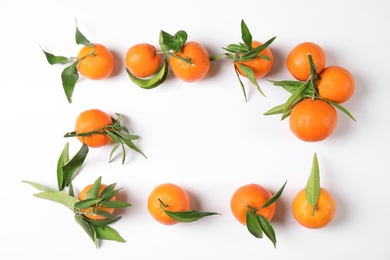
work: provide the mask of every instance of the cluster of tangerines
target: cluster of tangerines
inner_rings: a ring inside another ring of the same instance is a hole
[[[75,212],[75,218],[96,244],[101,239],[125,242],[118,232],[109,226],[120,218],[114,215],[115,209],[131,206],[131,204],[115,199],[119,189],[115,189],[115,184],[107,185],[101,183],[101,177],[86,187],[76,197],[72,184],[86,157],[90,148],[97,148],[114,143],[109,160],[119,147],[122,152],[122,164],[126,160],[126,146],[147,158],[134,142],[140,136],[129,133],[128,128],[120,124],[122,115],[118,113],[116,119],[98,109],[92,109],[81,112],[76,120],[74,131],[66,133],[64,137],[77,137],[83,145],[73,157],[69,157],[69,144],[67,143],[58,160],[57,173],[58,190],[53,190],[33,182],[25,181],[41,191],[34,196],[47,199],[63,204]],[[263,43],[254,40],[245,22],[241,21],[242,43],[230,44],[223,48],[226,52],[210,57],[207,51],[199,42],[187,41],[187,32],[179,31],[173,35],[161,30],[159,41],[160,50],[148,43],[135,44],[126,52],[126,70],[132,82],[145,89],[155,88],[165,81],[170,66],[175,76],[186,82],[194,82],[202,80],[207,74],[210,68],[211,62],[225,57],[231,60],[246,100],[245,88],[241,76],[247,78],[263,94],[256,80],[262,78],[270,72],[274,61],[270,46],[275,37]],[[297,137],[305,141],[320,141],[330,136],[334,129],[337,121],[336,107],[354,119],[352,115],[340,104],[348,100],[354,93],[354,80],[351,74],[344,68],[337,66],[326,67],[326,56],[320,46],[311,42],[305,42],[292,49],[287,58],[286,64],[289,71],[296,80],[270,81],[276,86],[280,86],[292,94],[285,103],[268,110],[265,115],[282,114],[282,119],[290,116],[290,128]],[[76,43],[84,45],[76,57],[56,56],[43,50],[50,64],[70,64],[62,71],[61,78],[64,91],[69,102],[72,102],[72,95],[80,74],[94,80],[104,79],[110,76],[114,68],[114,58],[110,50],[103,45],[90,42],[79,30],[76,25]],[[275,231],[270,223],[276,209],[276,203],[285,188],[286,183],[273,195],[266,188],[257,184],[249,184],[238,188],[232,196],[230,203],[231,210],[236,219],[247,227],[248,231],[257,238],[262,238],[264,234],[276,245]],[[305,188],[298,192],[292,203],[292,212],[295,219],[303,226],[310,228],[322,228],[333,220],[336,209],[336,203],[330,193],[320,186],[319,169],[317,155],[314,154],[311,172]],[[164,183],[152,190],[148,199],[148,211],[155,220],[166,225],[171,225],[181,222],[189,222],[220,213],[191,210],[189,196],[183,188],[173,183]]]

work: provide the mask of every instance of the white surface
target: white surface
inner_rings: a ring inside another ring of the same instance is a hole
[[[209,1],[92,1],[0,1],[1,49],[1,95],[0,110],[2,143],[1,148],[2,201],[0,218],[2,225],[0,253],[3,259],[29,258],[34,259],[68,259],[81,256],[93,259],[241,259],[254,257],[264,259],[390,259],[388,216],[390,212],[388,200],[390,196],[388,151],[390,128],[388,110],[390,91],[388,84],[389,63],[389,3],[385,1],[224,1],[222,5]],[[222,45],[241,42],[240,19],[245,20],[255,40],[264,41],[277,35],[272,47],[276,64],[267,79],[292,79],[285,68],[284,59],[293,46],[304,41],[312,41],[322,45],[327,55],[327,65],[339,65],[349,69],[356,79],[356,94],[344,105],[357,119],[356,123],[340,113],[336,130],[329,139],[318,143],[304,143],[293,136],[288,127],[288,120],[281,122],[279,116],[263,116],[264,112],[288,98],[284,91],[263,80],[258,81],[267,97],[262,96],[246,82],[250,102],[245,102],[232,65],[226,60],[213,63],[208,77],[199,83],[184,83],[170,75],[164,84],[155,89],[147,91],[139,88],[130,81],[124,69],[124,55],[129,47],[139,42],[148,42],[157,46],[160,29],[173,33],[181,29],[187,31],[189,39],[202,42],[212,55],[222,52]],[[36,190],[20,180],[29,180],[56,188],[56,161],[65,143],[69,141],[72,155],[81,145],[76,139],[63,139],[63,134],[73,129],[75,119],[80,112],[90,108],[98,108],[112,114],[119,112],[126,116],[124,123],[132,132],[143,137],[136,143],[147,155],[148,159],[128,150],[127,164],[121,166],[119,158],[109,164],[107,160],[111,147],[91,150],[82,170],[73,183],[77,191],[101,175],[105,183],[117,183],[118,187],[125,187],[122,194],[133,206],[121,212],[122,219],[112,226],[127,240],[125,244],[105,241],[98,250],[74,220],[71,212],[61,205],[32,197]],[[118,63],[113,77],[103,81],[90,81],[83,78],[77,83],[73,96],[73,104],[68,104],[61,86],[60,74],[64,66],[49,66],[39,46],[57,55],[74,56],[80,47],[74,43],[75,18],[80,29],[90,41],[105,44],[114,52]],[[276,217],[272,220],[277,236],[277,249],[268,239],[255,240],[230,212],[230,198],[235,189],[244,184],[256,182],[275,192],[287,179],[289,183],[277,205]],[[294,196],[306,183],[314,151],[318,153],[322,186],[332,192],[338,204],[336,216],[330,225],[320,230],[309,230],[298,225],[291,213],[291,203]],[[212,216],[194,223],[164,226],[154,221],[146,210],[147,195],[157,184],[170,181],[179,184],[190,193],[193,209],[220,212],[222,216]]]

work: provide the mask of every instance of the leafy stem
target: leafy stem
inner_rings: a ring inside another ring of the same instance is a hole
[[[262,238],[264,234],[270,239],[276,249],[276,237],[275,232],[272,226],[268,220],[263,216],[259,214],[259,210],[267,207],[274,203],[278,200],[282,193],[287,183],[287,180],[277,193],[276,193],[266,202],[259,208],[252,207],[251,205],[247,205],[246,218],[247,229],[254,237],[258,238]]]
[[[162,30],[160,32],[159,41],[161,52],[156,53],[159,54],[163,54],[174,57],[188,64],[193,65],[194,65],[189,58],[183,58],[177,55],[176,53],[180,53],[185,44],[187,40],[188,36],[186,32],[182,30],[180,30],[173,35],[170,34]]]
[[[91,136],[96,134],[101,135],[108,135],[115,144],[110,154],[109,161],[111,161],[112,157],[116,150],[120,147],[122,148],[122,164],[124,164],[126,157],[126,153],[125,146],[126,146],[142,155],[147,158],[145,154],[135,145],[133,141],[139,139],[138,135],[129,134],[127,127],[121,125],[120,122],[122,119],[122,114],[116,112],[117,119],[112,118],[113,123],[109,125],[93,130],[94,131],[80,133],[76,131],[66,133],[64,136],[65,138],[70,137],[86,137]]]

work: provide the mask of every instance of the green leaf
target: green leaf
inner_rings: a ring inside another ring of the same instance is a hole
[[[268,80],[275,86],[280,86],[284,88],[286,90],[291,93],[293,93],[299,88],[306,84],[305,82],[297,81],[284,80],[282,81],[276,81]]]
[[[264,96],[265,96],[258,84],[254,75],[253,70],[249,67],[242,64],[238,64],[239,66],[243,71],[252,84],[256,86],[258,91]]]
[[[75,218],[76,222],[80,225],[92,240],[97,248],[98,248],[98,241],[96,232],[94,227],[87,221],[86,221],[82,215],[75,214]]]
[[[103,201],[107,201],[111,199],[116,195],[119,190],[114,190],[116,185],[116,183],[114,183],[107,186],[103,189],[101,195],[100,193],[99,198],[103,200]]]
[[[280,114],[284,112],[285,103],[281,104],[272,108],[263,114],[265,115],[269,115]]]
[[[96,232],[97,236],[98,239],[115,241],[118,242],[126,242],[119,234],[116,230],[108,226],[95,226],[94,228]]]
[[[34,197],[50,200],[59,203],[63,205],[64,205],[72,210],[74,209],[74,206],[77,201],[78,203],[78,199],[70,195],[63,191],[44,191],[33,195],[36,196]]]
[[[74,204],[74,208],[78,210],[82,209],[86,209],[96,205],[97,204],[101,202],[101,199],[99,198],[88,198],[82,201],[79,201]]]
[[[305,84],[296,89],[293,93],[288,99],[285,104],[284,111],[286,111],[289,109],[290,109],[297,103],[303,99],[304,99],[304,95],[303,94],[306,90],[308,86],[309,85]]]
[[[263,236],[263,230],[261,225],[257,214],[248,209],[246,212],[246,225],[248,230],[251,234],[257,238],[262,238]]]
[[[319,166],[317,156],[315,152],[313,159],[311,172],[307,182],[306,188],[305,190],[307,199],[309,203],[312,207],[315,207],[318,201],[320,193],[320,179]]]
[[[128,147],[144,156],[146,158],[147,158],[145,154],[130,140],[127,140],[123,139],[123,141]]]
[[[252,36],[244,20],[242,20],[241,23],[241,34],[242,39],[244,42],[248,50],[251,50],[252,48]]]
[[[104,201],[100,204],[103,206],[109,208],[124,208],[132,206],[131,204],[123,201]]]
[[[248,49],[246,45],[236,44],[229,44],[227,47],[221,48],[229,52],[236,54],[242,54],[248,52]]]
[[[244,95],[245,100],[247,103],[247,98],[245,88],[243,82],[241,80],[240,75],[237,69],[235,67],[235,71],[241,87],[242,91]]]
[[[29,181],[27,181],[23,180],[22,182],[32,185],[32,186],[41,191],[54,192],[56,191],[51,189],[50,189],[42,185]]]
[[[82,216],[83,216],[84,220],[91,224],[93,226],[105,226],[113,223],[119,220],[122,217],[115,217],[115,216],[112,218],[108,218],[100,220],[93,220],[89,219],[83,215],[79,215]]]
[[[218,214],[220,213],[210,212],[201,212],[193,210],[177,212],[170,211],[166,210],[163,208],[164,212],[170,217],[180,222],[191,222],[196,221],[204,217]]]
[[[332,101],[329,101],[331,100],[320,98],[322,99],[334,106],[343,112],[348,116],[354,121],[356,122],[356,120],[350,112],[345,108],[341,105]]]
[[[175,51],[180,52],[181,52],[181,50],[185,44],[187,40],[188,36],[186,32],[182,30],[180,30],[174,34],[173,38],[176,43],[177,43],[178,47]]]
[[[168,52],[172,50],[176,52],[180,52],[185,43],[185,42],[187,38],[187,33],[184,31],[179,31],[173,36],[166,32],[161,30],[160,32],[159,43],[161,48],[164,53]]]
[[[52,65],[57,64],[66,64],[75,60],[75,58],[73,57],[68,58],[63,56],[56,56],[50,53],[45,51],[42,48],[42,50],[44,53],[48,62]]]
[[[57,167],[57,178],[58,188],[59,190],[63,190],[65,187],[65,178],[62,167],[69,161],[69,145],[68,141],[63,149],[61,154],[58,160]]]
[[[61,75],[63,88],[69,103],[72,103],[72,96],[75,86],[75,85],[79,78],[79,75],[77,67],[78,62],[74,62],[63,70]]]
[[[279,191],[272,196],[262,207],[263,208],[264,208],[272,204],[276,201],[278,200],[282,193],[287,183],[287,180],[283,185],[279,190]]]
[[[93,45],[80,31],[77,25],[77,20],[76,22],[76,26],[75,39],[76,43],[80,45],[81,44],[86,46],[93,47]]]
[[[63,173],[65,182],[65,186],[69,186],[69,185],[72,181],[78,172],[84,161],[88,153],[89,149],[87,145],[83,143],[82,146],[78,152],[74,155],[72,159],[65,164],[62,168]]]
[[[260,224],[262,229],[268,238],[270,239],[276,249],[276,237],[275,232],[272,226],[269,222],[264,216],[260,215],[258,215],[259,222]]]
[[[112,161],[112,157],[117,149],[119,148],[120,144],[116,144],[113,148],[110,153],[109,160],[110,163]]]
[[[101,176],[97,178],[90,189],[88,191],[86,194],[86,199],[95,198],[97,198],[100,190],[101,182],[102,177]]]
[[[152,78],[146,79],[141,79],[136,77],[126,68],[128,75],[132,82],[136,84],[138,86],[144,89],[150,89],[154,88],[158,86],[164,82],[168,74],[168,63],[167,59],[164,58],[164,62],[162,67]]]
[[[240,58],[242,60],[251,60],[256,58],[258,54],[268,47],[274,41],[276,37],[273,37],[266,42],[248,52],[244,53]]]

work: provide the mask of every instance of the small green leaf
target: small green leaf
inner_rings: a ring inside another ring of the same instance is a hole
[[[63,191],[44,191],[33,195],[36,196],[34,197],[50,200],[59,203],[63,205],[64,205],[72,210],[74,209],[74,205],[77,201],[78,203],[78,199],[70,195]]]
[[[94,226],[97,236],[98,239],[105,240],[109,240],[119,242],[126,242],[119,234],[116,230],[108,226]]]
[[[317,156],[315,152],[313,159],[311,172],[309,177],[307,183],[305,191],[306,191],[306,196],[309,203],[312,207],[315,207],[318,201],[320,193],[320,179],[319,166]]]
[[[73,57],[68,58],[63,56],[56,56],[50,53],[45,51],[42,48],[42,50],[44,53],[48,62],[52,65],[57,64],[66,64],[75,60],[75,58]]]
[[[356,120],[350,112],[345,108],[341,105],[332,101],[329,101],[331,100],[320,98],[322,99],[334,106],[343,112],[348,116],[354,121],[356,122]]]
[[[75,39],[76,43],[80,45],[81,44],[86,46],[93,47],[93,45],[80,31],[77,25],[77,20],[76,22],[76,26]]]
[[[276,249],[276,237],[275,232],[272,226],[269,222],[264,216],[260,215],[258,215],[259,222],[260,224],[262,229],[268,238],[270,239]]]
[[[63,174],[64,174],[65,186],[69,186],[69,185],[72,181],[78,172],[84,161],[88,153],[89,149],[87,145],[83,143],[82,146],[78,152],[73,156],[71,160],[66,163],[62,168]]]
[[[174,41],[177,43],[178,47],[175,51],[180,52],[181,52],[181,50],[185,44],[187,40],[188,36],[186,32],[182,30],[180,30],[174,34],[173,37]]]
[[[100,204],[103,206],[109,208],[125,208],[133,205],[130,205],[132,204],[122,201],[105,201]]]
[[[254,75],[253,70],[249,67],[242,64],[238,64],[239,66],[243,71],[252,84],[256,86],[258,91],[264,96],[265,96],[258,84]]]
[[[161,30],[160,33],[159,43],[161,48],[163,52],[168,52],[172,50],[176,52],[180,52],[184,44],[182,42],[185,37],[186,33],[184,31],[180,31],[178,32],[173,36],[166,32]]]
[[[281,104],[272,108],[263,114],[266,115],[270,115],[279,114],[283,113],[285,105],[285,103],[283,104]]]
[[[65,179],[62,167],[69,161],[69,144],[68,141],[63,149],[61,154],[58,160],[57,167],[57,176],[58,188],[59,190],[63,190],[65,187]]]
[[[99,196],[103,201],[107,201],[112,199],[117,193],[120,190],[115,190],[116,183],[112,183],[104,188]]]
[[[80,225],[92,240],[97,248],[98,246],[98,241],[96,232],[94,227],[87,221],[86,221],[82,215],[75,214],[75,218],[76,222]]]
[[[164,212],[170,217],[180,222],[191,222],[196,221],[204,217],[218,214],[220,213],[208,212],[201,212],[193,210],[177,212],[170,211],[166,210],[163,208]]]
[[[242,81],[241,80],[240,75],[237,69],[235,68],[236,75],[239,81],[242,91],[244,95],[244,97],[246,102],[248,101],[247,98],[247,97],[244,85]]]
[[[144,156],[146,158],[147,158],[145,154],[130,140],[127,140],[123,139],[123,141],[128,147]]]
[[[152,78],[146,79],[141,79],[136,77],[126,68],[128,75],[132,82],[136,84],[138,86],[144,89],[150,89],[154,88],[158,86],[164,82],[168,74],[168,63],[167,59],[164,58],[164,62],[162,67]]]
[[[75,86],[75,85],[79,78],[79,75],[77,67],[78,62],[74,62],[63,70],[61,75],[63,88],[69,103],[72,103],[72,96]]]
[[[306,90],[308,86],[309,85],[305,84],[296,89],[293,93],[288,99],[285,104],[284,111],[288,111],[287,110],[292,108],[294,105],[306,97],[303,96],[303,94]]]
[[[272,82],[274,86],[280,86],[284,88],[286,90],[291,93],[293,93],[299,88],[306,84],[305,82],[297,81],[284,80],[282,81],[274,81],[270,80],[271,84]]]
[[[251,50],[252,48],[252,36],[249,29],[243,19],[241,22],[241,35],[242,39],[244,42],[248,50]]]
[[[252,60],[256,58],[260,52],[261,52],[268,47],[274,41],[276,37],[273,37],[266,42],[265,43],[258,46],[250,51],[243,54],[240,58],[240,59],[245,60]]]
[[[37,189],[41,191],[54,192],[56,191],[51,189],[50,189],[42,185],[29,181],[21,181],[23,182],[31,185]]]
[[[113,148],[110,153],[109,160],[110,163],[112,161],[112,157],[117,149],[119,148],[120,144],[116,144]]]
[[[82,209],[86,209],[96,205],[97,204],[101,202],[101,199],[99,198],[88,198],[82,201],[79,201],[74,204],[74,208],[78,210]]]
[[[248,209],[246,212],[246,222],[247,228],[250,233],[257,238],[262,238],[263,236],[263,230],[261,225],[257,214]]]
[[[264,208],[272,204],[276,201],[278,200],[282,193],[287,183],[287,180],[283,185],[279,190],[279,191],[272,196],[262,207],[263,208]]]
[[[86,199],[94,198],[98,198],[99,190],[100,192],[101,181],[102,177],[100,175],[95,181],[92,186],[88,191],[86,194]]]
[[[92,220],[88,218],[84,215],[79,215],[82,216],[83,216],[84,220],[91,224],[93,226],[105,226],[113,223],[119,220],[122,217],[115,217],[115,216],[112,218],[108,218],[100,220]]]

